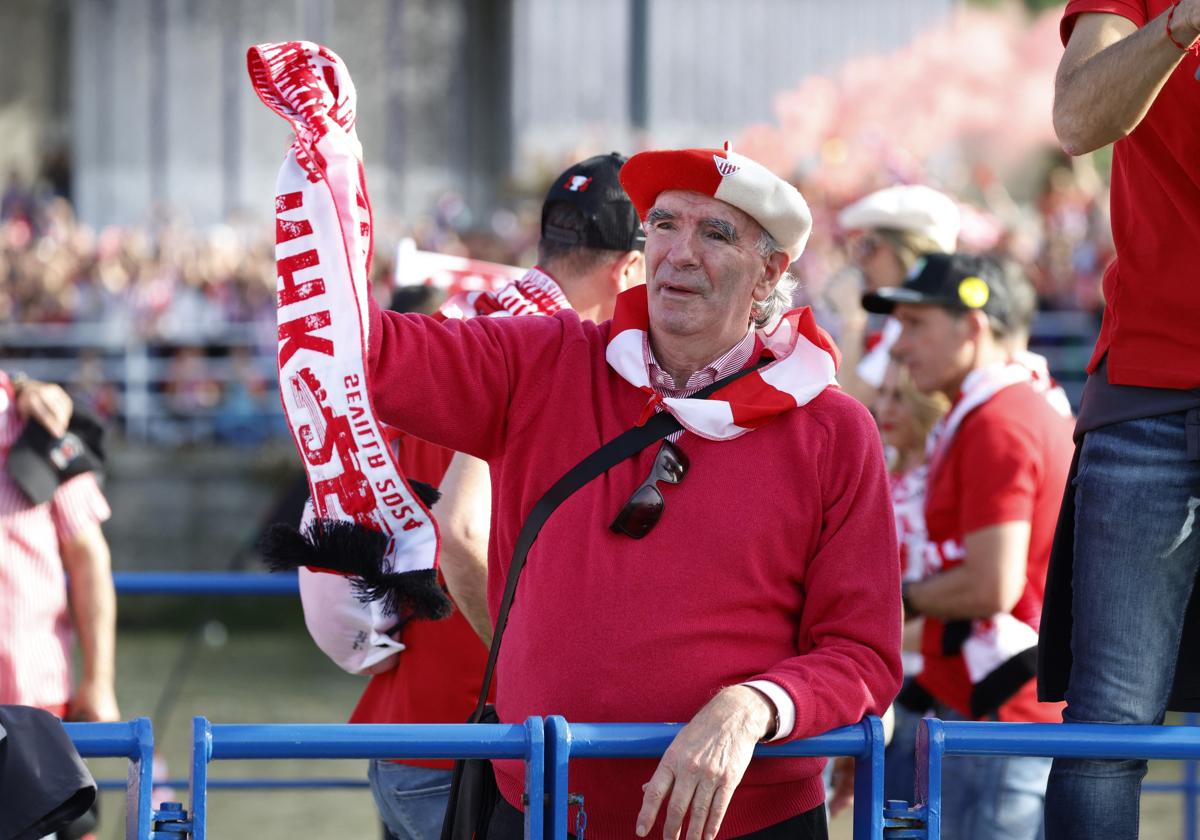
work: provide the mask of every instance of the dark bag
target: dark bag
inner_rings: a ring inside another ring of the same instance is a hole
[[[491,686],[502,638],[520,574],[528,554],[542,527],[556,508],[577,490],[615,465],[683,427],[675,417],[665,411],[657,414],[644,424],[630,429],[606,443],[562,476],[536,503],[524,523],[516,541],[496,624],[477,706],[468,723],[500,723],[493,706],[485,702]],[[500,797],[490,759],[465,759],[455,761],[447,810],[442,827],[441,840],[486,840],[491,818]],[[754,365],[723,378],[693,394],[691,399],[703,399],[737,379],[757,369],[770,360],[764,358]]]
[[[486,759],[455,760],[446,815],[442,831],[442,839],[461,838],[468,840],[472,837],[484,840],[494,811],[500,797],[491,762]],[[478,720],[473,714],[468,723],[500,723],[493,704],[486,704]]]

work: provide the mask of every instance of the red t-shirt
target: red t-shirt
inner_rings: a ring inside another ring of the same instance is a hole
[[[1030,384],[1020,383],[1003,389],[965,417],[935,473],[930,473],[926,504],[926,523],[930,541],[940,547],[946,569],[962,564],[964,535],[1005,522],[1028,521],[1031,525],[1026,588],[1011,614],[1035,630],[1039,627],[1050,548],[1073,449],[1071,421],[1057,412]],[[921,650],[926,664],[918,681],[940,702],[969,716],[971,683],[962,655],[942,655],[943,622],[932,617],[926,618]],[[1010,721],[1060,721],[1062,705],[1036,702],[1036,679],[1032,679],[998,711],[998,719]]]
[[[1102,328],[1088,370],[1093,373],[1104,354],[1108,354],[1108,381],[1114,384],[1183,389],[1200,387],[1200,289],[1196,284],[1195,243],[1200,242],[1200,85],[1195,78],[1200,59],[1188,53],[1163,87],[1144,119],[1128,137],[1114,143],[1111,185],[1112,227],[1117,256],[1105,273],[1103,285],[1106,302]],[[1060,29],[1064,45],[1070,37],[1078,14],[1090,12],[1110,13],[1126,18],[1141,28],[1171,7],[1171,0],[1071,0],[1065,10]]]
[[[458,609],[443,621],[412,620],[403,630],[400,640],[407,646],[398,657],[394,668],[372,677],[350,718],[350,723],[464,723],[474,709],[487,657],[487,649]],[[453,455],[452,451],[408,435],[400,437],[398,464],[405,476],[437,486],[442,480]],[[405,764],[442,769],[452,768],[452,761],[405,759]]]

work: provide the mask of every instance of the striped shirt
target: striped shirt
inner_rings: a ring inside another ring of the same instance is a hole
[[[704,367],[692,373],[682,387],[677,387],[674,378],[658,364],[649,341],[649,332],[643,340],[643,349],[650,381],[655,391],[663,397],[672,398],[685,398],[712,384],[718,379],[732,374],[744,368],[757,347],[757,339],[753,329],[749,329],[745,337],[731,348]],[[672,442],[678,441],[682,434],[682,430],[666,437]],[[655,410],[662,411],[661,405]]]
[[[92,473],[82,474],[61,485],[48,503],[33,505],[5,472],[0,468],[0,703],[59,709],[69,700],[72,635],[63,567],[59,546],[112,515]],[[0,370],[0,466],[7,464],[8,452],[23,428],[13,403],[13,391],[8,377]]]

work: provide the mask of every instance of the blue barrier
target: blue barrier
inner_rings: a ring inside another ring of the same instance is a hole
[[[571,758],[659,758],[683,726],[675,724],[635,723],[571,724],[558,715],[546,718],[548,830],[550,840],[566,840],[568,832],[568,766]],[[882,724],[878,718],[868,717],[857,725],[845,727],[815,737],[778,745],[761,745],[755,751],[755,758],[850,756],[855,758],[854,840],[877,840],[883,837],[883,772],[884,742]]]
[[[644,756],[661,753],[669,743],[668,730],[637,731],[640,726],[663,727],[659,724],[576,724],[570,727],[560,718],[550,718],[545,721],[548,755],[552,776],[548,783],[554,792],[564,791],[560,805],[557,796],[551,802],[552,831],[566,825],[565,763],[559,777],[557,761],[583,756],[594,748],[619,750],[605,755]],[[119,594],[158,595],[297,595],[298,585],[296,575],[234,572],[121,572],[113,576]],[[882,778],[882,754],[868,762],[866,754],[834,751],[849,748],[844,741],[826,740],[817,752],[775,752],[805,746],[767,747],[767,755],[853,755],[856,759],[856,789],[872,791],[870,797],[855,797],[855,837],[878,837],[885,827],[890,838],[925,837],[925,800],[918,796],[918,806],[908,807],[907,803],[890,803],[886,810],[875,799],[875,774]],[[1062,724],[1011,724],[936,722],[956,733],[959,726],[984,727],[974,735],[976,741],[955,741],[962,752],[941,752],[937,764],[939,775],[941,754],[970,754],[961,744],[987,745],[992,726],[1036,726],[1037,751],[1017,751],[1010,729],[999,736],[1002,743],[987,755],[1095,755],[1091,733],[1079,730],[1083,725],[1070,725],[1070,732],[1050,737],[1043,728]],[[1200,791],[1196,762],[1200,753],[1185,745],[1177,756],[1146,752],[1146,741],[1140,741],[1132,758],[1170,758],[1184,761],[1184,782],[1147,782],[1142,789],[1150,793],[1182,793],[1185,840],[1197,840],[1197,797]],[[238,779],[208,780],[205,769],[206,788],[267,789],[277,788],[362,787],[366,782],[349,779]],[[1160,733],[1151,737],[1154,745],[1171,742],[1182,727],[1120,727],[1126,735],[1141,730]],[[145,762],[145,793],[139,806],[149,812],[149,762]],[[940,831],[940,783],[936,817]],[[657,753],[644,752],[664,739]],[[390,747],[383,751],[393,757],[400,754]],[[1062,752],[1050,752],[1053,744],[1062,745]],[[1068,748],[1083,735],[1089,740]],[[853,727],[848,727],[837,736],[843,739]],[[828,733],[814,740],[829,739],[836,733]],[[1197,723],[1196,715],[1188,715],[1189,724]],[[106,789],[119,783],[101,782]],[[626,749],[643,750],[635,753],[619,752]],[[608,731],[607,727],[635,728]],[[372,757],[347,755],[326,757]]]
[[[954,755],[1025,756],[1110,759],[1160,759],[1194,761],[1200,758],[1200,727],[1098,724],[1013,723],[947,721],[931,718],[920,722],[918,732],[915,804],[889,803],[887,815],[912,827],[910,831],[888,836],[937,840],[941,837],[943,758]],[[1194,822],[1185,827],[1186,836],[1194,837]]]
[[[117,593],[123,595],[279,595],[295,596],[299,594],[297,574],[252,573],[248,572],[171,572],[113,572],[113,581]]]
[[[153,734],[150,720],[143,717],[127,722],[65,722],[63,726],[81,757],[124,757],[130,759],[126,785],[126,840],[149,840],[151,833],[151,797],[153,750]]]
[[[195,840],[206,840],[208,767],[212,760],[305,758],[340,759],[389,758],[510,758],[526,761],[526,792],[532,802],[543,801],[545,786],[545,738],[542,718],[532,717],[522,724],[213,724],[201,716],[193,719],[193,752],[190,789],[190,819],[185,812],[175,821]],[[529,807],[526,811],[525,837],[534,839],[543,837],[543,812]]]

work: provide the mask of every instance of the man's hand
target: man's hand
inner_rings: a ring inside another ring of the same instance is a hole
[[[49,430],[55,438],[62,437],[66,432],[73,409],[73,403],[66,391],[56,384],[26,379],[15,388],[15,403],[19,416],[24,420],[34,420]]]
[[[774,720],[774,710],[769,700],[755,689],[745,686],[734,686],[722,690],[680,731],[668,748],[651,779],[644,787],[643,805],[637,819],[636,834],[645,838],[653,825],[664,802],[668,803],[665,817],[664,838],[674,840],[679,837],[684,817],[691,814],[687,840],[712,840],[718,832],[735,789],[742,779],[756,745],[767,733]]]
[[[69,704],[68,720],[95,722],[113,722],[121,719],[112,683],[104,684],[99,682],[91,683],[85,681],[80,683]]]

